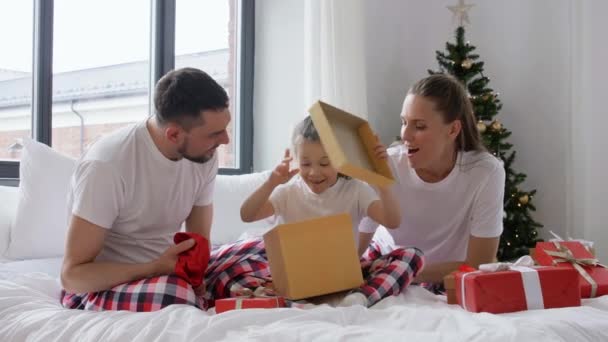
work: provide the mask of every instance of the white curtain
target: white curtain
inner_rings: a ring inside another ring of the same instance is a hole
[[[304,57],[305,101],[311,106],[316,100],[321,100],[365,119],[368,117],[366,79],[364,0],[306,0],[304,19],[305,38]]]

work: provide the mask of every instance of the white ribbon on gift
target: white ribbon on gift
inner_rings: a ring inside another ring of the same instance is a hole
[[[465,279],[468,275],[480,273],[488,273],[502,271],[517,271],[521,273],[525,297],[528,310],[539,309],[544,309],[544,302],[537,269],[529,267],[534,265],[533,259],[528,255],[526,255],[517,260],[515,263],[508,263],[504,262],[498,263],[483,264],[479,266],[479,271],[469,272],[462,275],[461,282],[461,295],[463,308],[468,311],[466,307],[465,286]]]

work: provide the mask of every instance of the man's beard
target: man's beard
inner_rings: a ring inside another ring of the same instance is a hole
[[[185,155],[184,153],[183,157],[186,159],[195,163],[203,164],[211,160],[215,153],[210,156],[205,156],[205,155],[197,157]]]
[[[210,155],[206,155],[206,153],[199,156],[195,156],[189,155],[186,152],[187,141],[185,141],[183,145],[178,149],[178,153],[180,153],[182,157],[186,159],[195,163],[203,164],[207,162],[212,159],[215,154],[215,149],[220,145],[216,145],[208,151],[214,150]]]

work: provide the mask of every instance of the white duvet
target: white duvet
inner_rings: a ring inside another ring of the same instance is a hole
[[[411,287],[402,295],[385,299],[369,310],[361,307],[335,308],[323,305],[308,310],[294,309],[257,309],[228,312],[218,315],[183,305],[175,305],[154,313],[106,312],[91,312],[63,309],[58,302],[60,287],[56,277],[43,273],[31,273],[19,274],[7,264],[0,267],[0,296],[0,341],[242,341],[371,341],[503,341],[608,341],[608,296],[583,301],[583,307],[530,311],[499,315],[469,313],[456,306],[446,305],[444,297],[433,295],[418,287]]]

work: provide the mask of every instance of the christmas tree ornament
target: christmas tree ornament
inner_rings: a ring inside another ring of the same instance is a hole
[[[453,13],[454,19],[458,21],[458,25],[461,27],[465,25],[466,22],[466,24],[470,24],[468,13],[468,11],[475,5],[471,4],[465,4],[465,0],[459,0],[459,1],[458,5],[454,6],[447,6],[448,9]]]
[[[467,70],[471,68],[473,63],[473,61],[472,60],[467,58],[463,62],[462,60],[461,67],[462,67]]]
[[[520,197],[519,198],[519,202],[524,205],[526,205],[529,201],[529,196],[526,194]]]
[[[482,121],[480,119],[477,124],[477,128],[480,133],[484,133],[485,132],[487,128],[486,124]]]
[[[498,120],[494,120],[496,121],[492,122],[491,126],[492,130],[496,131],[500,131],[502,129],[502,125]]]

